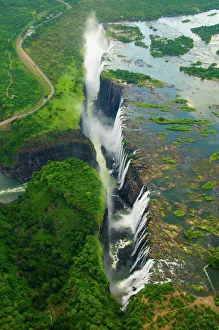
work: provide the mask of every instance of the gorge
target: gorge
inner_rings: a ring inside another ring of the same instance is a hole
[[[87,29],[85,33],[85,61],[86,75],[85,79],[86,95],[86,108],[83,116],[82,125],[84,132],[92,141],[96,150],[98,163],[100,167],[100,176],[107,190],[108,228],[109,238],[108,254],[110,249],[112,254],[113,246],[132,246],[132,254],[127,258],[132,262],[132,266],[128,268],[125,272],[129,271],[131,275],[121,283],[115,283],[110,275],[111,281],[111,290],[115,296],[120,297],[123,305],[126,305],[131,295],[138,293],[148,281],[149,277],[149,272],[152,265],[152,261],[147,261],[149,247],[147,246],[146,233],[147,213],[145,213],[148,205],[149,197],[149,192],[145,191],[145,187],[141,187],[135,202],[132,202],[133,208],[129,210],[127,215],[117,214],[117,217],[121,217],[121,220],[116,221],[114,215],[117,211],[113,202],[113,195],[117,195],[119,190],[122,188],[129,165],[131,161],[127,159],[128,155],[124,146],[123,125],[123,105],[122,97],[120,92],[115,100],[111,101],[111,90],[114,94],[114,89],[110,88],[108,101],[109,109],[113,108],[116,115],[114,122],[111,127],[103,120],[104,112],[100,113],[101,109],[95,113],[94,108],[94,101],[99,91],[100,83],[101,64],[102,56],[106,53],[108,48],[107,41],[104,36],[104,30],[102,26],[97,23],[95,17],[90,17],[87,23]],[[103,145],[105,150],[114,162],[112,170],[117,178],[118,185],[110,175],[100,146]],[[121,230],[122,236],[126,235],[130,236],[129,241],[123,239],[118,235]],[[119,256],[113,254],[111,264],[106,266],[109,270],[113,262]],[[113,230],[118,230],[116,242],[113,234]],[[118,277],[117,265],[113,264]],[[97,98],[96,107],[100,100]],[[125,274],[121,274],[120,281]],[[115,253],[119,254],[119,248]],[[111,118],[113,115],[108,112]],[[111,259],[106,256],[106,260]],[[123,223],[120,227],[120,222]]]
[[[0,132],[0,189],[1,261],[0,292],[2,303],[0,314],[0,329],[72,330],[121,330],[164,329],[217,330],[219,322],[218,292],[218,211],[219,181],[218,145],[219,123],[217,114],[219,101],[218,81],[208,81],[187,75],[179,70],[180,64],[196,66],[194,58],[201,61],[204,67],[217,60],[218,35],[214,36],[209,44],[204,44],[190,29],[201,24],[211,25],[217,21],[218,10],[203,12],[216,7],[209,5],[188,9],[186,0],[177,12],[167,7],[161,11],[158,0],[156,11],[138,11],[142,4],[122,0],[124,8],[115,6],[115,1],[72,1],[66,12],[61,11],[63,4],[44,3],[48,11],[37,15],[40,25],[35,24],[36,31],[25,43],[26,50],[55,86],[55,94],[44,107],[29,116],[15,121],[10,132]],[[154,58],[150,53],[150,34],[175,39],[182,34],[194,40],[194,47],[180,57],[167,56]],[[112,21],[116,32],[117,20],[123,35],[123,42],[108,32]],[[128,31],[138,31],[141,40],[130,40],[130,35],[124,35]],[[99,21],[90,12],[93,6]],[[162,17],[166,12],[173,17]],[[187,16],[175,17],[173,13]],[[137,21],[141,18],[148,21]]]

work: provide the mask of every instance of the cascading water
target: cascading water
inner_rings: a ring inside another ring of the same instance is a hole
[[[99,90],[100,79],[100,75],[102,68],[101,60],[103,55],[107,50],[109,46],[107,41],[104,36],[104,30],[102,26],[97,23],[93,15],[88,19],[85,36],[85,59],[86,77],[85,81],[86,89],[86,103],[87,105],[82,124],[84,132],[92,141],[96,150],[98,163],[100,168],[100,176],[107,190],[107,205],[109,213],[109,231],[110,251],[112,258],[110,259],[111,269],[114,268],[116,273],[119,273],[116,267],[119,260],[118,255],[113,254],[128,246],[132,248],[132,253],[129,254],[130,263],[126,275],[122,274],[118,281],[114,281],[112,276],[110,279],[112,291],[125,307],[130,297],[140,291],[148,280],[150,271],[153,261],[147,259],[149,248],[147,244],[147,234],[146,230],[148,213],[147,208],[149,200],[149,192],[143,187],[131,210],[125,212],[120,212],[118,215],[120,219],[116,218],[113,212],[112,194],[115,189],[120,190],[123,186],[126,175],[131,161],[128,157],[124,143],[124,136],[123,131],[125,127],[125,111],[121,101],[114,124],[113,128],[102,124],[101,120],[94,115],[93,108],[94,100]],[[117,174],[118,182],[110,175],[101,148],[102,144],[108,152],[110,152],[115,161],[114,170]],[[121,232],[123,232],[123,237],[119,237]],[[124,238],[124,234],[131,239]],[[117,238],[113,237],[116,231]]]
[[[123,133],[123,130],[125,127],[124,121],[125,119],[124,111],[125,109],[122,104],[123,100],[121,100],[119,109],[118,109],[114,124],[113,129],[109,128],[106,130],[104,136],[101,137],[103,144],[107,151],[111,152],[113,157],[115,161],[114,166],[114,170],[117,174],[117,176],[119,184],[119,190],[122,188],[125,180],[125,177],[127,173],[131,160],[128,160],[128,156],[126,152],[126,148],[124,147],[124,143],[125,137]]]
[[[110,198],[112,189],[116,185],[113,179],[110,175],[108,170],[106,166],[106,162],[101,150],[100,132],[103,129],[100,122],[93,114],[94,101],[96,97],[99,90],[100,82],[100,74],[102,70],[102,58],[103,54],[107,51],[109,45],[107,40],[104,36],[104,30],[102,25],[98,24],[93,13],[87,21],[86,26],[86,31],[84,36],[85,42],[85,57],[84,66],[86,70],[85,82],[86,92],[86,111],[83,117],[83,128],[84,134],[90,138],[94,145],[96,151],[97,159],[100,169],[100,176],[107,190],[108,204],[108,209],[111,209],[111,200]]]

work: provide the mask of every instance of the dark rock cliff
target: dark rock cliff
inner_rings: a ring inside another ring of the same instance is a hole
[[[100,83],[100,88],[95,106],[96,106],[97,112],[102,112],[105,116],[110,118],[115,119],[118,110],[120,105],[121,99],[123,95],[125,96],[129,89],[128,85],[123,85],[120,83],[109,79],[101,78]],[[121,197],[130,205],[133,205],[140,192],[142,187],[146,183],[142,179],[142,170],[145,170],[141,164],[135,163],[132,162],[129,167],[123,187],[120,193]],[[102,148],[108,165],[111,169],[113,160],[109,158],[112,156],[103,148]],[[134,146],[132,152],[136,149]]]
[[[115,118],[120,104],[123,91],[123,86],[116,83],[109,79],[101,78],[100,83],[100,87],[96,102],[95,101],[95,106],[97,110],[97,112],[99,108],[103,112],[105,116],[113,118]]]
[[[122,188],[120,192],[120,194],[129,205],[133,206],[133,205],[139,194],[142,188],[142,186],[146,183],[142,180],[141,171],[141,167],[135,166],[135,165],[131,163],[127,172],[123,187]]]
[[[24,146],[19,151],[16,157],[14,166],[10,167],[6,167],[0,166],[0,171],[10,177],[22,181],[28,181],[31,179],[32,173],[38,171],[49,161],[62,161],[67,158],[77,158],[87,162],[89,164],[95,168],[97,168],[96,153],[91,141],[82,134],[80,130],[67,130],[69,131],[47,133],[37,137],[32,138],[26,142]]]

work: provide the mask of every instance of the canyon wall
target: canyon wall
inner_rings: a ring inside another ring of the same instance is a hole
[[[15,165],[8,167],[0,166],[0,171],[4,174],[14,179],[22,181],[28,181],[31,179],[32,173],[40,170],[49,161],[62,161],[68,158],[77,158],[87,162],[88,164],[97,169],[98,167],[96,160],[96,154],[92,142],[82,134],[80,129],[76,130],[71,130],[59,132],[52,132],[44,134],[40,136],[29,139],[18,152],[14,161]]]

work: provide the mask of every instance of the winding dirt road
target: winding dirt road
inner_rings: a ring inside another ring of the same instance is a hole
[[[23,40],[24,42],[25,37],[23,37],[19,36],[16,43],[16,47],[20,59],[31,72],[36,76],[43,88],[43,93],[41,97],[34,106],[29,109],[25,112],[24,113],[16,114],[9,118],[1,122],[0,123],[0,127],[7,125],[15,120],[26,116],[38,110],[39,109],[51,99],[54,94],[55,90],[55,89],[52,83],[48,78],[42,71],[33,61],[25,51],[23,50],[22,46]],[[46,84],[48,84],[50,89],[50,92],[47,98],[45,99],[46,88]]]
[[[1,127],[9,125],[12,122],[17,119],[22,118],[28,115],[33,113],[38,110],[50,100],[54,94],[55,90],[55,89],[52,83],[49,79],[43,72],[34,62],[30,57],[24,50],[22,47],[22,44],[26,36],[22,37],[20,34],[19,36],[16,43],[16,48],[20,59],[31,72],[35,75],[42,86],[43,88],[43,93],[41,97],[34,106],[27,110],[26,112],[13,115],[12,117],[1,122],[0,123],[0,129],[1,131]],[[68,10],[72,8],[72,6],[68,3],[62,0],[56,0],[66,5],[66,9]],[[47,97],[45,99],[46,90],[48,85],[50,89],[50,91]]]

